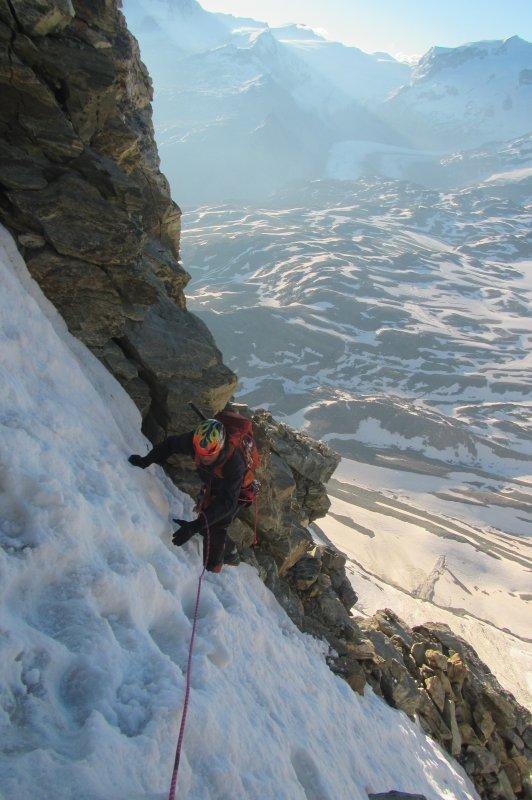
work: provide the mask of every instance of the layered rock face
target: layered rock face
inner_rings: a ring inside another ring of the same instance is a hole
[[[333,549],[318,547],[308,529],[310,523],[326,514],[330,504],[324,485],[329,479],[339,463],[339,456],[327,446],[274,420],[270,414],[264,411],[251,412],[243,406],[234,406],[238,411],[251,417],[261,457],[261,468],[258,473],[262,489],[255,509],[244,511],[228,531],[238,545],[245,559],[256,566],[261,576],[299,627],[309,630],[313,616],[319,616],[322,605],[345,616],[357,599],[345,574],[345,559]],[[248,549],[256,535],[258,545],[253,552]]]
[[[225,366],[211,336],[204,324],[186,310],[183,289],[189,277],[179,262],[180,210],[171,200],[166,180],[160,172],[151,119],[151,83],[116,0],[0,0],[0,79],[2,102],[0,109],[0,220],[15,234],[30,271],[64,317],[72,333],[82,340],[109,368],[135,400],[144,417],[146,433],[154,439],[164,430],[180,430],[193,419],[184,400],[195,399],[207,409],[220,409],[232,393],[237,379]]]

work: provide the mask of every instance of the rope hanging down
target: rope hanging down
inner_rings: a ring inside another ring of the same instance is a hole
[[[175,800],[175,796],[180,759],[188,709],[190,690],[192,657],[196,631],[202,583],[209,557],[210,541],[210,531],[207,519],[204,513],[200,512],[204,519],[206,528],[206,546],[203,567],[198,582],[192,629],[187,665],[185,694],[182,714],[177,744],[168,800]]]

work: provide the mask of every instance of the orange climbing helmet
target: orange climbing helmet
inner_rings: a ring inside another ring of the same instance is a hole
[[[197,427],[193,436],[193,444],[196,456],[200,459],[209,459],[213,458],[221,453],[225,445],[226,437],[225,427],[221,422],[215,419],[205,419]]]

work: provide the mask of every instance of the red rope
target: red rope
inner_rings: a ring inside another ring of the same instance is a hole
[[[255,499],[254,518],[254,533],[252,545],[254,547],[258,545],[257,529],[258,521],[258,501],[259,500]]]
[[[204,519],[207,539],[203,567],[202,571],[199,577],[196,598],[187,666],[185,696],[174,763],[168,800],[175,800],[175,796],[180,759],[188,709],[190,690],[191,676],[192,656],[197,624],[202,583],[209,557],[210,541],[210,530],[206,516],[201,510],[200,514]]]

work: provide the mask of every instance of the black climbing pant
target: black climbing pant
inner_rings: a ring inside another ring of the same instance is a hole
[[[207,558],[206,566],[207,570],[211,570],[223,563],[223,558],[227,535],[227,529],[231,520],[228,522],[215,524],[210,530],[208,553],[207,556],[207,535],[203,533],[203,555],[204,563]]]
[[[223,562],[224,551],[227,539],[227,528],[235,517],[233,516],[222,519],[209,528],[209,542],[207,548],[207,536],[205,531],[200,532],[203,538],[203,560],[208,571],[212,571],[216,567],[220,566]],[[191,539],[194,534],[186,532],[180,537],[175,535],[174,540],[178,546],[182,546]]]

